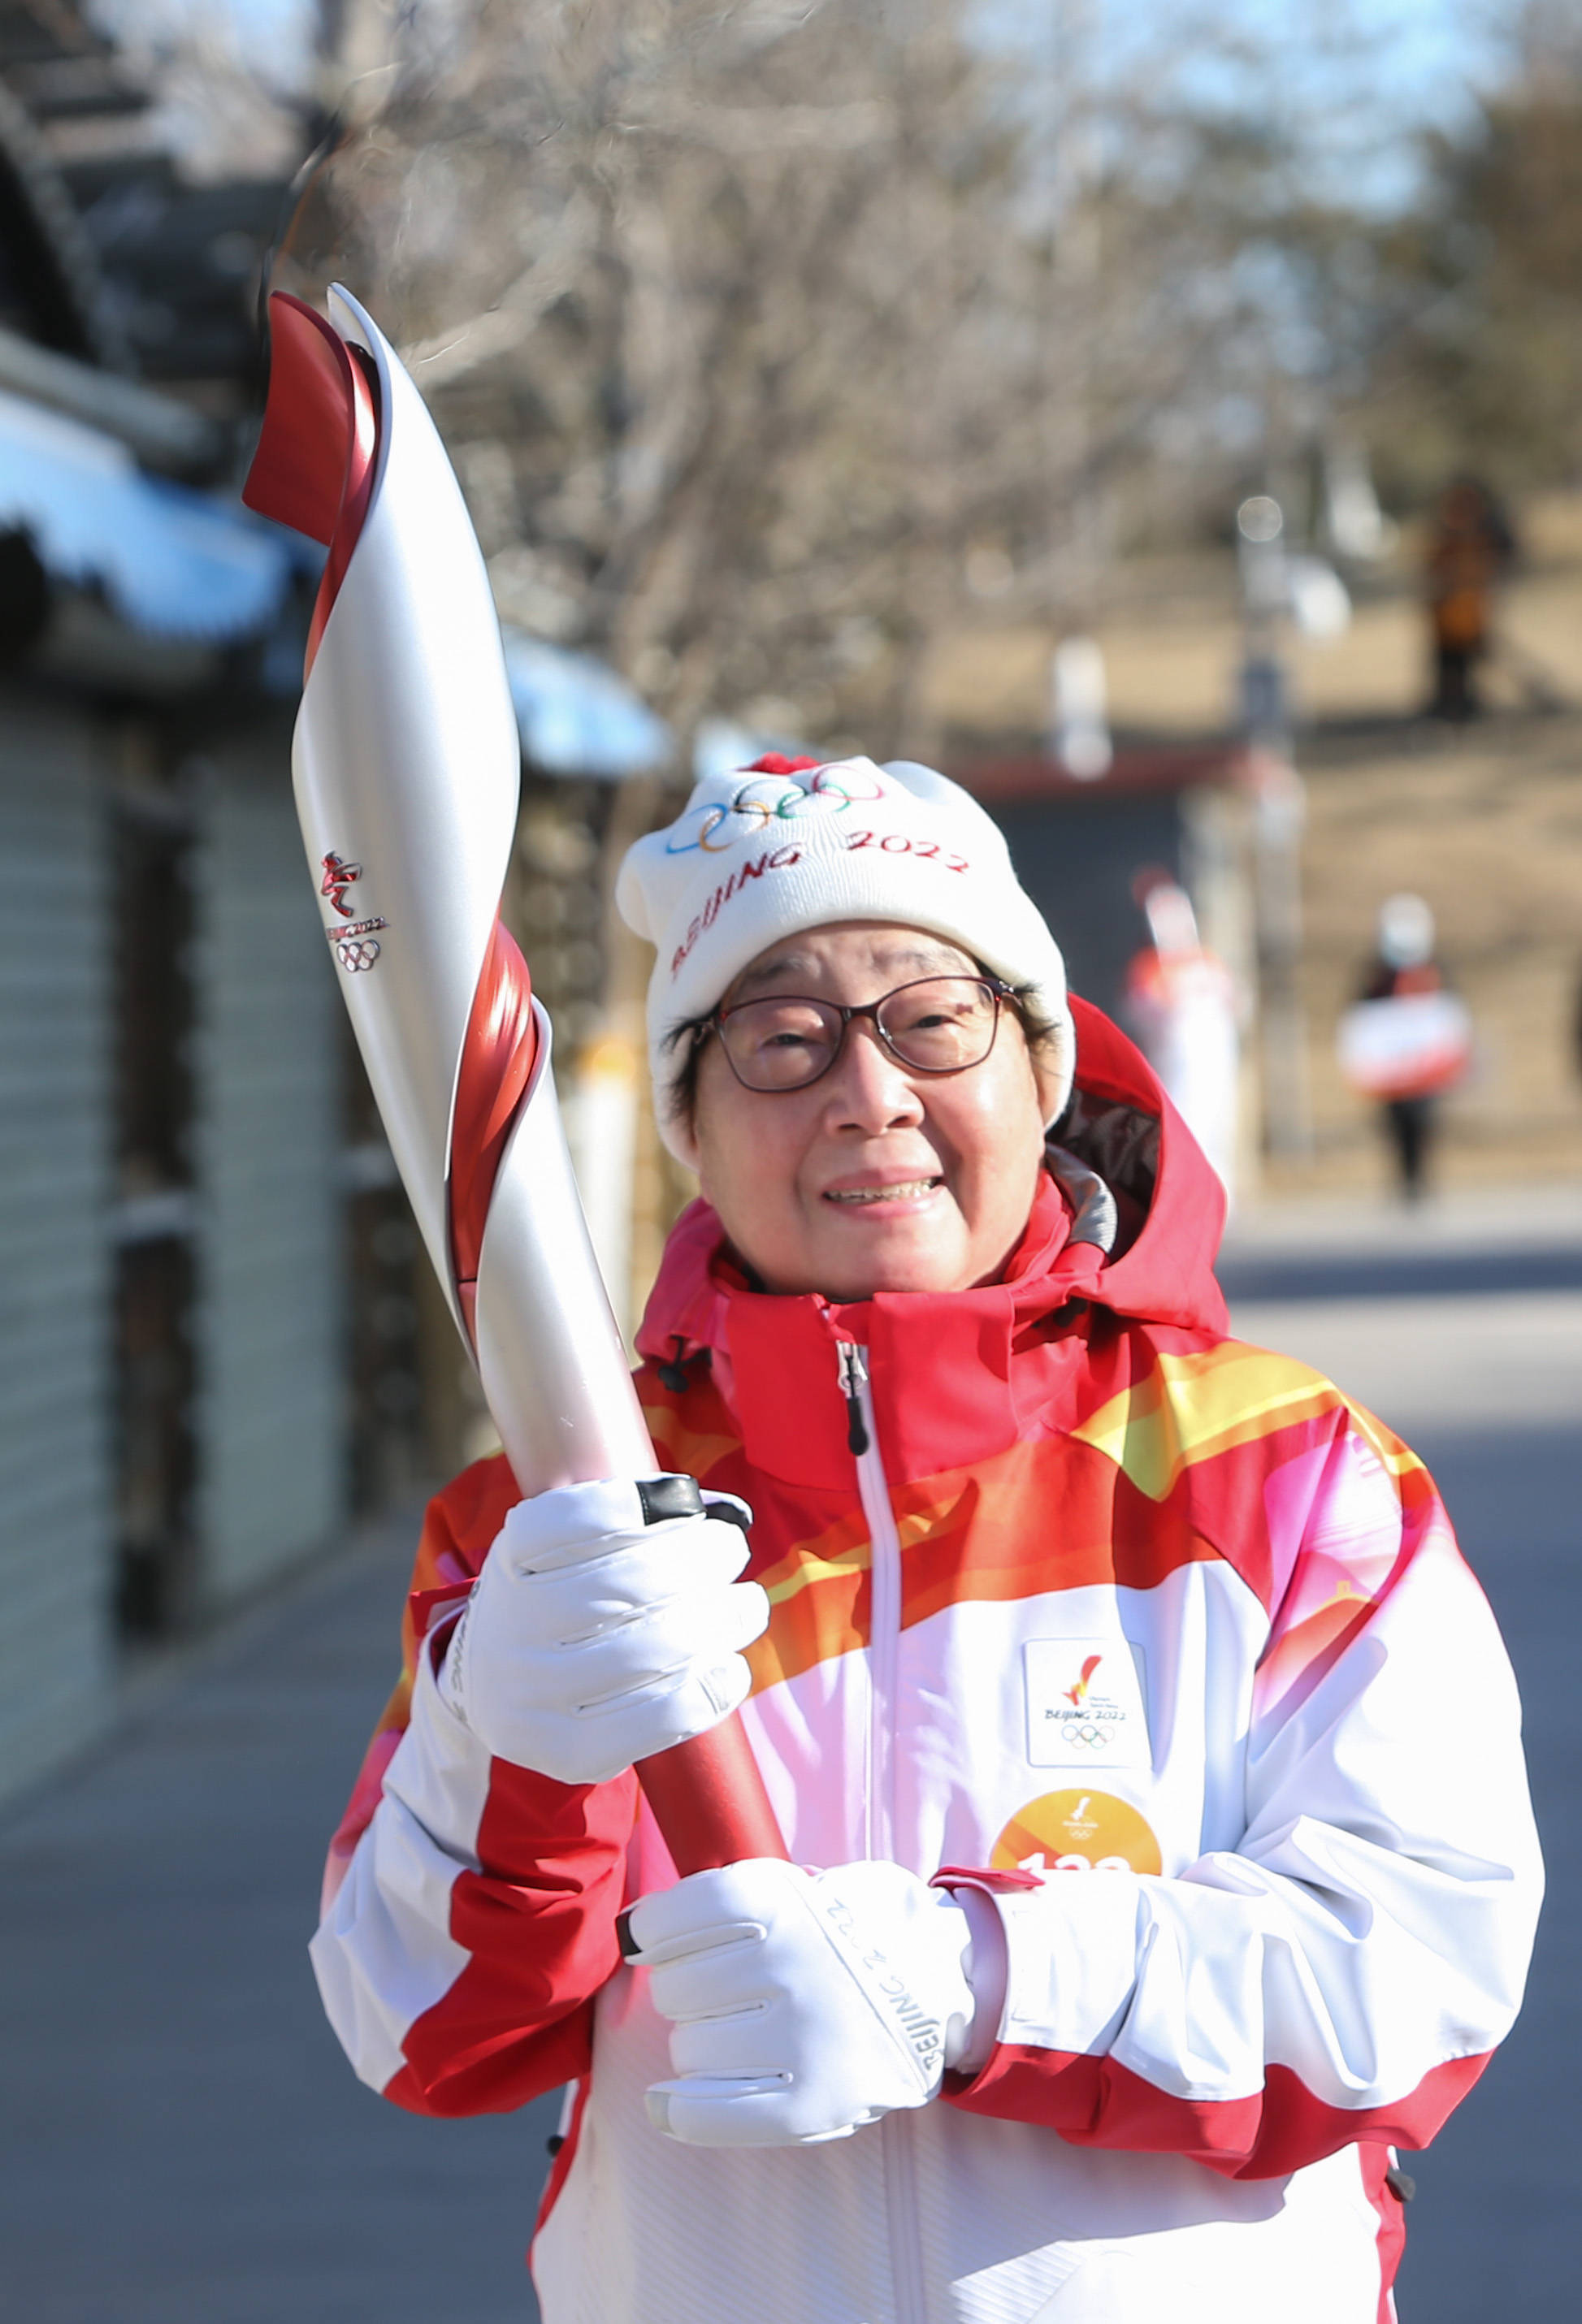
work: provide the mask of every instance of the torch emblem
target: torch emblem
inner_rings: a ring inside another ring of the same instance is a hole
[[[346,918],[354,918],[356,908],[346,900],[347,889],[362,877],[362,865],[356,863],[348,863],[338,853],[330,852],[323,855],[321,863],[322,874],[319,894],[328,899],[338,914]]]

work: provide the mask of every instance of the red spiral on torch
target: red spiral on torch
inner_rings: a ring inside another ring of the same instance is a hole
[[[530,1082],[537,1055],[537,1032],[532,1010],[532,988],[526,963],[515,942],[496,917],[480,973],[459,1060],[453,1110],[448,1208],[454,1277],[469,1340],[476,1345],[475,1314],[478,1263],[495,1184],[504,1148]]]
[[[518,945],[496,918],[476,988],[459,1062],[451,1134],[448,1213],[457,1295],[475,1350],[476,1282],[480,1254],[499,1165],[532,1077],[538,1047],[528,971]],[[787,1851],[741,1720],[733,1716],[710,1731],[642,1762],[638,1771],[643,1788],[679,1871],[683,1875],[753,1857],[784,1858]]]
[[[480,1254],[499,1165],[532,1077],[538,1047],[529,975],[521,950],[496,918],[476,987],[459,1064],[453,1113],[448,1213],[457,1295],[475,1350],[476,1282]],[[642,1762],[638,1771],[643,1788],[679,1871],[683,1875],[753,1857],[785,1858],[786,1849],[740,1719],[733,1716],[710,1731]]]
[[[359,349],[349,347],[326,318],[290,294],[273,293],[269,300],[273,358],[262,435],[242,496],[248,506],[325,544],[328,554],[310,624],[303,677],[310,671],[371,505],[379,451],[379,413],[375,376]],[[494,1190],[504,1152],[531,1083],[538,1051],[530,976],[522,952],[496,917],[482,964],[460,1056],[453,1100],[447,1209],[450,1253],[459,1309],[475,1351],[477,1269]],[[754,1856],[785,1857],[786,1850],[742,1723],[734,1715],[710,1731],[642,1764],[642,1784],[679,1871],[684,1874]]]
[[[378,448],[378,410],[374,375],[360,351],[349,347],[326,318],[289,293],[270,296],[271,372],[267,402],[260,438],[242,495],[245,505],[326,545],[328,552],[312,613],[304,662],[304,681],[311,669],[328,617],[370,506]]]

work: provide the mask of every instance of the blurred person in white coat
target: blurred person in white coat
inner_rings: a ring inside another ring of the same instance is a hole
[[[1437,956],[1433,912],[1421,896],[1403,891],[1387,898],[1378,913],[1375,953],[1365,968],[1358,1000],[1342,1019],[1337,1036],[1338,1059],[1350,1087],[1380,1105],[1381,1121],[1393,1156],[1402,1199],[1411,1206],[1425,1199],[1440,1096],[1465,1077],[1472,1057],[1472,1026],[1466,1006],[1448,987]]]
[[[1201,943],[1192,904],[1185,890],[1164,873],[1141,874],[1135,888],[1152,940],[1134,955],[1127,969],[1121,1012],[1124,1022],[1226,1188],[1227,1199],[1234,1199],[1237,1139],[1241,1032],[1245,1010],[1235,978],[1225,964]]]

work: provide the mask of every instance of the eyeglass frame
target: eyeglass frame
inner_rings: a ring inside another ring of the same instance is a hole
[[[769,1001],[802,1001],[814,1008],[836,1011],[840,1019],[840,1032],[827,1062],[807,1080],[774,1088],[762,1088],[745,1080],[722,1037],[719,1047],[737,1084],[753,1094],[791,1095],[814,1086],[832,1071],[844,1055],[853,1019],[871,1020],[876,1038],[904,1071],[939,1079],[973,1070],[985,1062],[995,1046],[1002,1010],[1007,1001],[1020,1012],[1022,995],[992,971],[981,970],[972,975],[947,971],[905,982],[867,1004],[840,1004],[820,996],[796,994],[759,994],[726,1006],[721,1005],[693,1023],[690,1060],[695,1060],[711,1034],[720,1035],[724,1021],[742,1010]],[[981,1055],[967,1064],[946,1066],[927,1066],[914,1064],[897,1048],[879,1020],[878,1011],[898,995],[921,985],[943,982],[974,982],[989,994],[995,1011],[989,1039]]]

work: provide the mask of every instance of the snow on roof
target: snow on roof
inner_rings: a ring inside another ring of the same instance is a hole
[[[0,528],[25,530],[48,574],[79,589],[99,588],[111,609],[131,627],[148,633],[224,642],[255,635],[269,628],[285,603],[299,555],[288,537],[225,500],[143,472],[125,444],[90,426],[0,391]]]

